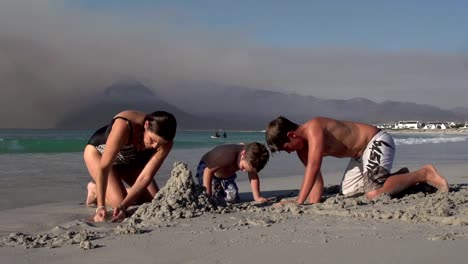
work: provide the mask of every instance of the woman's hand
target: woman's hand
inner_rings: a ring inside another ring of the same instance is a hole
[[[115,208],[113,212],[113,216],[111,220],[113,222],[119,222],[123,221],[126,217],[126,209],[122,206],[118,206],[120,207]]]
[[[101,206],[97,208],[96,211],[95,215],[93,219],[96,222],[104,222],[106,218],[107,211],[105,206]]]

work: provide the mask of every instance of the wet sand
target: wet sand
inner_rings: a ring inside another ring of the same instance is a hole
[[[383,196],[370,202],[363,197],[346,198],[338,194],[338,185],[328,185],[323,203],[314,205],[289,205],[278,208],[271,205],[283,198],[293,199],[297,194],[302,176],[274,178],[264,181],[262,196],[273,198],[271,202],[261,204],[253,202],[247,181],[240,184],[242,203],[228,206],[221,206],[207,197],[202,190],[194,185],[190,172],[183,164],[177,163],[171,173],[171,177],[152,202],[131,209],[133,215],[120,224],[108,223],[93,223],[87,220],[95,209],[85,207],[83,203],[59,203],[9,210],[0,212],[0,260],[4,263],[70,263],[124,263],[142,261],[152,263],[232,263],[242,261],[246,263],[303,263],[307,262],[326,263],[366,263],[372,261],[379,263],[464,263],[466,256],[465,252],[468,245],[468,193],[467,174],[468,164],[438,168],[447,178],[450,184],[450,193],[431,192],[430,188],[417,190],[398,197]]]

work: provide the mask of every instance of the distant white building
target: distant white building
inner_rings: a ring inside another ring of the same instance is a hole
[[[418,129],[422,128],[422,123],[419,121],[399,121],[396,127],[398,129]]]
[[[427,122],[423,128],[424,129],[447,129],[451,127],[446,123],[442,122],[441,122]]]
[[[376,128],[385,129],[394,129],[396,128],[396,124],[394,123],[385,123],[376,125],[378,127]]]

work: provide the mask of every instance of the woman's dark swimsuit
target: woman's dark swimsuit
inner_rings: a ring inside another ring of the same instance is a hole
[[[145,165],[157,150],[151,149],[140,151],[138,151],[137,147],[141,139],[140,132],[142,128],[142,125],[137,125],[135,131],[133,131],[130,121],[126,118],[118,116],[111,120],[110,124],[103,127],[97,130],[91,137],[87,143],[94,146],[102,155],[106,146],[106,142],[109,135],[111,131],[113,124],[116,119],[121,119],[126,121],[129,129],[129,135],[128,144],[124,145],[120,150],[115,160],[114,165]],[[136,131],[135,135],[132,133]]]

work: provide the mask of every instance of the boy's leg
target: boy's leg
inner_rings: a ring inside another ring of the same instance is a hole
[[[239,202],[240,200],[239,192],[238,187],[235,181],[235,180],[237,177],[237,175],[234,175],[234,176],[227,180],[222,180],[222,184],[224,189],[225,195],[225,201],[233,203],[234,202]]]
[[[392,195],[402,191],[409,187],[419,183],[426,183],[436,188],[440,191],[445,192],[449,192],[449,187],[447,182],[438,172],[433,165],[427,164],[420,169],[416,171],[408,173],[396,175],[389,177],[385,182],[381,188],[371,191],[366,193],[367,198],[372,199],[382,194],[386,193]]]
[[[222,202],[224,202],[226,197],[226,195],[225,191],[223,187],[222,180],[219,179],[215,177],[213,177],[212,182],[212,192],[214,197],[218,200]]]

